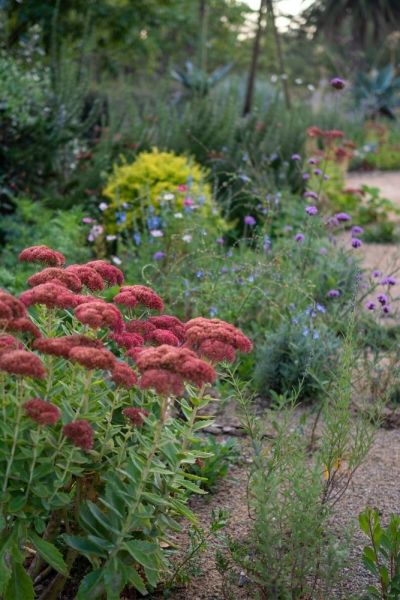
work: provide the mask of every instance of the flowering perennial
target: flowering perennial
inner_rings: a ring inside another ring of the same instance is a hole
[[[94,269],[94,268],[87,265],[79,265],[75,264],[67,267],[66,270],[67,273],[71,273],[77,276],[83,285],[85,285],[89,290],[93,292],[100,291],[104,289],[104,282],[99,272]]]
[[[60,411],[57,406],[51,403],[38,398],[35,398],[28,401],[24,404],[25,414],[40,425],[53,425],[59,420],[61,415]]]
[[[124,415],[129,419],[132,424],[138,427],[142,426],[144,422],[145,417],[149,415],[148,411],[140,408],[134,407],[128,407],[122,411]]]
[[[92,428],[89,422],[85,420],[77,420],[67,424],[63,428],[63,432],[64,436],[68,438],[73,444],[83,450],[88,451],[92,449],[94,441],[94,433]]]
[[[113,302],[132,308],[136,307],[138,304],[146,306],[147,308],[156,310],[160,312],[163,310],[163,302],[159,296],[150,288],[142,285],[136,285],[132,286],[123,286],[118,294],[114,297]]]
[[[74,292],[79,293],[82,288],[82,283],[77,275],[61,268],[53,267],[49,267],[31,276],[28,280],[28,285],[33,287],[50,282],[54,282]]]
[[[25,350],[18,349],[2,353],[0,356],[0,371],[4,371],[11,374],[24,376],[41,379],[44,379],[46,375],[45,367],[39,357],[33,353]]]
[[[71,361],[77,362],[82,366],[88,369],[98,369],[109,370],[113,368],[116,360],[113,354],[109,351],[105,349],[84,347],[78,347],[80,346],[71,348],[68,356]]]
[[[187,322],[185,326],[186,332],[186,340],[189,347],[197,351],[199,355],[204,356],[215,362],[226,360],[232,363],[235,359],[236,351],[239,350],[246,353],[251,351],[252,347],[251,341],[238,329],[230,324],[218,319],[207,319],[202,317],[198,317]]]
[[[94,329],[105,328],[109,328],[117,332],[121,332],[123,328],[123,321],[122,316],[118,308],[111,304],[98,300],[98,301],[82,304],[76,307],[74,312],[76,317],[81,323],[85,324]]]
[[[22,251],[19,256],[19,260],[23,262],[37,262],[42,263],[53,266],[59,267],[65,264],[65,257],[59,252],[51,249],[44,245],[39,245],[27,248]]]
[[[121,270],[115,266],[106,261],[102,260],[89,261],[85,266],[93,268],[102,278],[108,285],[112,286],[117,285],[121,285],[124,281],[124,276]]]

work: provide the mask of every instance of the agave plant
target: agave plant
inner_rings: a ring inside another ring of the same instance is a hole
[[[219,68],[209,75],[204,71],[194,66],[192,62],[186,61],[184,69],[173,69],[171,72],[172,77],[180,83],[188,91],[193,94],[197,94],[203,96],[207,95],[211,88],[220,82],[230,71],[234,63],[230,63]]]
[[[362,109],[366,117],[386,116],[391,119],[396,119],[396,109],[400,107],[400,77],[397,77],[393,67],[391,64],[380,70],[375,70],[369,73],[361,72],[358,76],[355,83],[354,92],[355,99],[357,103]]]

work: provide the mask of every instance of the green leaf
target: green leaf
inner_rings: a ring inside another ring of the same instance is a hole
[[[147,593],[147,589],[141,577],[137,571],[132,567],[127,565],[123,565],[123,570],[124,568],[126,578],[129,584],[133,586],[138,591],[145,596]]]
[[[42,558],[52,567],[58,572],[64,575],[68,575],[68,568],[66,564],[60,551],[51,543],[40,538],[36,533],[32,532],[29,534],[29,538]]]
[[[17,513],[20,512],[26,503],[26,498],[25,494],[23,495],[19,495],[14,497],[8,504],[9,512],[13,513]]]
[[[125,542],[124,547],[129,553],[136,562],[149,569],[156,570],[158,569],[158,561],[156,555],[158,548],[156,544],[142,540],[133,540],[131,541]]]
[[[63,538],[68,545],[74,549],[86,555],[92,555],[101,557],[105,559],[108,555],[107,551],[98,544],[92,541],[77,536],[65,535],[64,533]]]
[[[75,600],[89,600],[93,598],[99,597],[103,590],[102,581],[102,569],[96,569],[85,576],[82,580]]]
[[[34,600],[34,590],[32,581],[21,564],[18,562],[13,562],[11,576],[4,596],[4,600]]]

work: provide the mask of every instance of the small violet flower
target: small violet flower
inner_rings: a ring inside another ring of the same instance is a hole
[[[253,216],[249,215],[247,215],[244,217],[244,221],[245,225],[251,226],[252,227],[256,225],[256,220]]]
[[[300,233],[298,233],[294,236],[294,240],[297,242],[301,243],[303,242],[305,238],[304,234]]]
[[[330,79],[330,84],[333,88],[337,90],[341,90],[345,88],[346,82],[341,78],[337,77]]]
[[[340,222],[347,222],[351,220],[351,216],[348,213],[342,212],[335,214],[336,219]]]
[[[362,246],[362,242],[361,240],[357,238],[353,238],[351,243],[352,247],[356,249],[361,247]]]
[[[374,302],[370,301],[368,302],[367,302],[365,306],[367,310],[373,311],[374,309],[375,311],[376,305]]]
[[[342,293],[338,290],[334,289],[328,291],[327,296],[329,298],[336,298],[340,296],[341,294]]]
[[[164,259],[166,255],[165,253],[161,251],[154,252],[153,259],[157,261]]]
[[[388,276],[383,279],[382,278],[381,284],[383,285],[387,285],[391,286],[396,285],[397,281],[395,277],[391,276]]]
[[[352,237],[354,237],[358,235],[362,235],[364,233],[364,229],[360,226],[355,225],[355,226],[352,227],[351,230]]]
[[[308,191],[303,194],[304,199],[305,198],[311,198],[315,200],[318,200],[318,194],[316,192],[310,191]]]
[[[305,210],[308,215],[313,216],[317,214],[318,212],[318,211],[317,207],[313,206],[307,206]]]
[[[301,156],[298,154],[296,153],[292,155],[291,158],[292,161],[299,161],[301,160]]]
[[[388,297],[384,294],[379,294],[377,297],[378,302],[383,306],[387,304],[388,302]]]

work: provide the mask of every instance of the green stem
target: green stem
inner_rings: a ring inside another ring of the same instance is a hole
[[[40,426],[38,431],[36,439],[33,445],[33,450],[31,466],[30,467],[29,478],[25,494],[26,501],[28,499],[31,486],[33,480],[35,465],[36,467],[36,463],[38,452],[38,447],[40,439],[40,435],[41,431]]]
[[[119,551],[124,541],[126,536],[132,528],[132,520],[135,515],[141,500],[142,493],[146,484],[150,469],[160,441],[163,428],[166,421],[166,417],[168,401],[168,397],[164,397],[161,408],[160,419],[155,430],[153,442],[144,467],[141,473],[141,475],[137,490],[135,502],[131,506],[129,510],[123,528],[108,559],[110,563]]]
[[[4,496],[7,489],[9,479],[17,445],[20,428],[21,419],[22,415],[22,406],[23,392],[22,383],[18,378],[17,383],[17,399],[18,405],[15,425],[11,449],[7,464],[3,486],[2,491]]]

